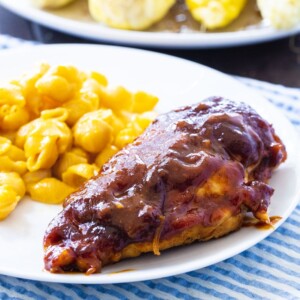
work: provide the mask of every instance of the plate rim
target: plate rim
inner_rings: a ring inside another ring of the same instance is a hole
[[[190,262],[185,268],[175,271],[171,268],[155,277],[151,276],[145,276],[141,279],[137,278],[128,280],[128,279],[124,277],[120,279],[118,276],[111,276],[108,281],[96,275],[93,280],[80,281],[82,274],[78,276],[74,275],[70,276],[66,279],[65,274],[61,276],[58,274],[50,274],[46,272],[47,276],[45,277],[30,275],[30,279],[27,275],[22,276],[12,272],[1,272],[1,274],[31,280],[36,280],[46,282],[48,282],[82,284],[107,284],[131,282],[141,281],[161,278],[163,277],[172,276],[192,271],[198,268],[193,266],[193,262]],[[132,48],[102,45],[80,44],[57,44],[53,45],[45,45],[31,46],[27,48],[27,51],[31,51],[36,48],[34,51],[38,51],[42,48],[57,49],[60,51],[67,51],[65,50],[60,50],[66,47],[71,48],[103,48],[134,52],[141,52],[146,54],[144,55],[152,55],[160,57],[165,57],[193,65],[195,67],[201,66],[201,68],[208,69],[223,76],[241,86],[242,86],[256,94],[259,98],[264,99],[264,102],[270,107],[276,110],[289,125],[293,130],[293,135],[298,138],[298,133],[294,127],[287,118],[280,110],[270,103],[262,96],[254,90],[246,86],[242,83],[231,77],[223,73],[206,66],[184,59],[171,56],[166,54],[162,54],[146,50],[130,49]],[[253,243],[253,241],[249,241],[241,246],[236,248],[234,252],[229,252],[231,254],[223,255],[221,260],[217,258],[199,267],[203,268],[233,256],[255,245],[264,239],[274,231],[269,230],[260,236],[260,238]],[[299,202],[294,200],[283,217],[275,226],[275,231],[287,219]],[[9,56],[15,53],[24,54],[24,49],[17,48],[19,49],[8,49],[0,52],[0,59],[8,55]],[[300,190],[293,196],[297,199],[300,195]],[[299,153],[297,163],[300,168],[300,155]],[[109,274],[101,273],[105,276]],[[297,181],[299,184],[300,180]]]
[[[248,45],[284,38],[300,32],[300,24],[292,29],[282,30],[278,30],[268,27],[244,31],[243,30],[234,32],[214,33],[209,34],[203,33],[186,33],[182,34],[163,32],[157,33],[153,32],[133,31],[115,29],[95,24],[90,24],[61,17],[52,14],[35,7],[29,4],[24,4],[19,7],[18,2],[9,0],[0,0],[0,4],[7,9],[22,17],[57,31],[69,34],[81,38],[89,39],[100,42],[108,42],[114,44],[120,43],[124,45],[139,46],[158,48],[179,48],[177,49],[193,48],[204,49]]]

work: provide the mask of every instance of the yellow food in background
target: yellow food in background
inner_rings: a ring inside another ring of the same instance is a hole
[[[90,14],[94,20],[113,28],[132,30],[143,30],[148,28],[155,23],[163,19],[172,6],[176,4],[177,0],[87,0]],[[237,18],[238,18],[248,0],[184,0],[187,6],[195,20],[202,24],[205,29],[213,30],[224,28]],[[292,28],[300,24],[300,0],[257,0],[257,5],[262,16],[274,29],[287,29]],[[43,8],[51,8],[49,9],[64,7],[75,0],[31,0],[34,5]],[[59,79],[55,84],[63,86],[66,83]],[[182,6],[181,0],[178,5]]]
[[[186,0],[186,3],[193,17],[198,21],[202,23],[205,28],[210,29],[216,29],[224,27],[231,23],[235,19],[239,16],[245,5],[248,0]]]
[[[291,28],[300,24],[300,0],[257,0],[257,3],[262,15],[274,28],[281,29],[287,29]]]
[[[108,0],[88,0],[90,13],[94,19],[107,25],[114,28],[137,30],[144,30],[163,18],[172,6],[175,4],[176,0]]]
[[[74,1],[75,0],[32,0],[32,2],[36,5],[40,7],[47,8],[58,8],[66,5]]]
[[[139,136],[157,115],[153,111],[158,100],[155,96],[139,91],[134,93],[121,86],[117,87],[110,87],[105,76],[97,72],[84,72],[72,66],[51,66],[47,64],[42,64],[32,72],[28,73],[4,86],[0,87],[0,220],[6,218],[14,209],[26,192],[33,199],[41,202],[54,204],[62,202],[65,198],[85,181],[98,173],[100,168],[118,151]]]

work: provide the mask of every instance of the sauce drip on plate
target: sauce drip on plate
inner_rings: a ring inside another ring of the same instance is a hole
[[[135,269],[124,269],[122,270],[121,270],[109,273],[109,275],[113,275],[116,274],[129,272],[136,271]]]
[[[270,223],[265,223],[256,219],[252,217],[245,217],[243,225],[243,227],[248,227],[252,226],[257,228],[261,230],[265,230],[274,229],[274,227],[273,227],[276,223],[282,219],[282,217],[278,216],[273,216],[271,217],[270,218]]]

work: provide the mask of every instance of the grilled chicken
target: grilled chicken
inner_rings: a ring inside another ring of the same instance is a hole
[[[45,258],[45,268],[51,272],[80,271],[89,274],[101,271],[102,267],[128,257],[135,257],[144,252],[152,251],[158,255],[161,250],[197,241],[202,241],[222,236],[240,228],[246,212],[251,212],[259,221],[268,222],[267,210],[273,190],[266,183],[275,168],[286,159],[286,149],[270,125],[248,106],[220,98],[210,98],[198,104],[181,108],[159,116],[141,136],[114,156],[102,169],[98,175],[85,183],[78,191],[72,194],[65,200],[64,209],[49,225],[44,238]]]

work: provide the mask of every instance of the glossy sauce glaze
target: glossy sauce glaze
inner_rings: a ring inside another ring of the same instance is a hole
[[[270,177],[274,169],[287,158],[284,146],[274,132],[273,128],[248,106],[220,98],[210,98],[198,104],[181,108],[159,116],[139,138],[118,153],[104,166],[99,175],[90,180],[78,191],[66,198],[64,210],[50,223],[44,238],[45,254],[45,268],[51,272],[76,271],[91,273],[100,271],[103,266],[121,259],[120,253],[130,245],[148,243],[153,244],[153,252],[159,255],[159,243],[181,236],[183,232],[198,228],[197,236],[192,236],[193,240],[214,238],[213,232],[222,228],[224,222],[240,215],[245,211],[252,212],[255,217],[265,222],[267,218],[267,210],[273,190],[265,183]],[[228,232],[239,228],[240,224],[236,223]],[[211,230],[211,234],[203,234],[207,229]]]

